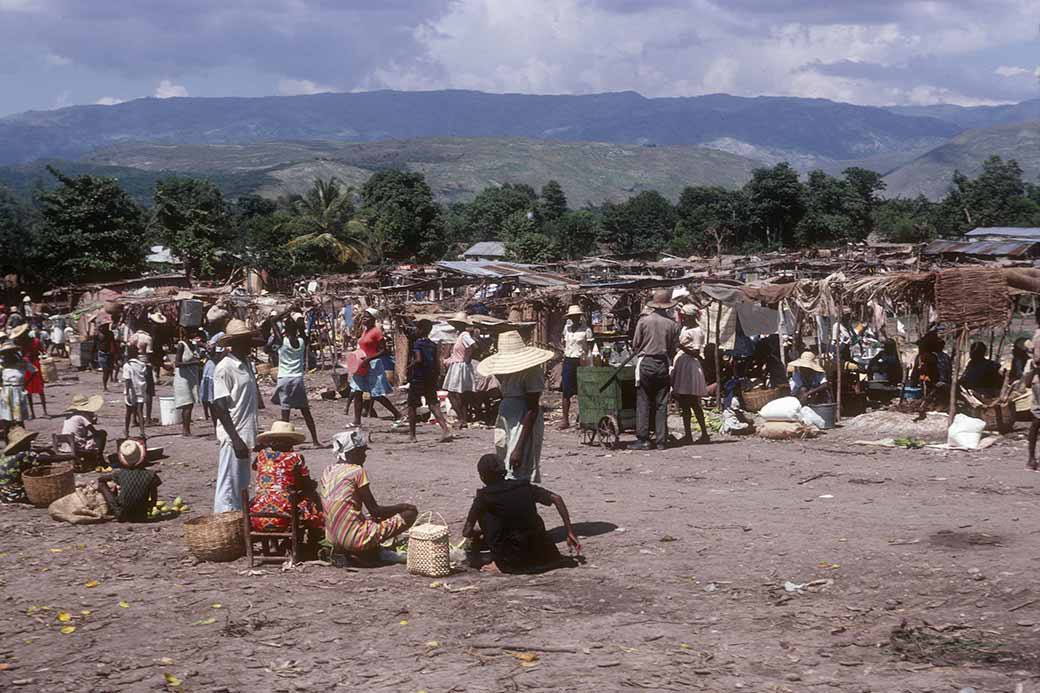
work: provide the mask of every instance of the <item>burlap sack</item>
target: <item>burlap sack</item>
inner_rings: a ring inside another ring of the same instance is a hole
[[[55,501],[47,508],[52,519],[68,522],[72,524],[90,524],[103,522],[107,519],[108,509],[106,500],[94,486],[78,487],[74,492]]]

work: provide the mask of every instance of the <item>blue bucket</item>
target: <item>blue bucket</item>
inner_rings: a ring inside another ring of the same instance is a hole
[[[837,404],[830,403],[828,404],[813,404],[809,406],[816,414],[820,416],[824,423],[823,430],[835,428],[836,418]]]
[[[917,400],[922,398],[923,394],[922,388],[918,387],[907,387],[903,389],[903,395],[904,399],[909,400]]]

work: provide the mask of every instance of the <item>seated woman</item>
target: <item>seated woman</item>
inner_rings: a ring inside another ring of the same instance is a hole
[[[896,341],[888,338],[883,345],[883,350],[872,358],[868,365],[868,376],[871,380],[882,379],[890,385],[895,386],[901,384],[903,377],[903,369]]]
[[[1003,382],[999,365],[988,358],[988,348],[984,342],[976,342],[970,347],[969,360],[961,377],[961,385],[968,389],[974,390],[983,395],[992,397],[999,395]]]
[[[61,434],[72,436],[80,453],[96,466],[104,460],[104,450],[107,440],[107,431],[97,428],[97,413],[105,403],[101,395],[88,396],[77,393],[72,397],[72,401],[65,411],[66,418],[63,424]],[[61,446],[58,452],[65,453],[72,453],[66,444]]]
[[[157,474],[145,468],[146,450],[144,441],[140,439],[127,439],[122,442],[118,449],[117,458],[120,468],[113,473],[101,475],[98,479],[98,489],[104,497],[113,516],[120,522],[147,522],[149,512],[154,508],[158,497],[157,491],[162,482]]]
[[[487,454],[480,458],[477,472],[485,486],[477,491],[464,525],[463,536],[475,540],[482,540],[490,551],[492,561],[480,569],[485,572],[528,573],[554,567],[562,558],[556,546],[547,535],[544,523],[537,512],[536,503],[555,506],[564,524],[567,544],[580,554],[581,547],[574,534],[568,511],[561,497],[526,481],[507,480],[504,466],[495,454]]]
[[[369,559],[378,557],[381,543],[400,534],[413,525],[418,515],[416,506],[408,504],[380,506],[374,498],[364,466],[367,458],[368,446],[367,435],[356,429],[337,434],[333,438],[333,448],[336,455],[336,463],[325,469],[322,479],[321,498],[326,516],[326,537],[335,547],[349,554]],[[363,512],[363,507],[368,510],[368,517]]]
[[[38,464],[42,464],[44,460],[38,458],[31,448],[31,444],[39,434],[38,432],[27,432],[21,425],[10,429],[8,433],[8,441],[4,450],[0,455],[0,503],[28,503],[22,480],[22,474]]]
[[[790,383],[791,395],[797,397],[804,404],[829,403],[831,398],[830,387],[823,367],[819,364],[818,357],[811,352],[807,351],[801,354],[800,358],[788,364],[788,371],[790,375]]]
[[[290,503],[290,491],[295,490],[298,495],[297,506],[299,526],[309,531],[311,543],[317,543],[323,535],[324,517],[321,499],[317,492],[317,483],[311,478],[303,456],[293,450],[294,445],[302,443],[306,438],[302,432],[298,432],[292,424],[284,421],[274,421],[270,430],[261,433],[256,437],[260,449],[254,462],[256,493],[250,504],[250,513],[269,513],[290,514],[292,509]],[[251,516],[252,530],[258,532],[272,531],[283,532],[289,529],[289,520],[283,518]]]

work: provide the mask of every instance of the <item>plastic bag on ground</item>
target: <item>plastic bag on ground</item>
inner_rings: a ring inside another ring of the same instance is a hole
[[[962,414],[957,414],[949,428],[947,442],[950,447],[977,449],[981,441],[983,431],[985,427],[985,421]]]
[[[814,426],[818,429],[822,430],[825,429],[826,425],[822,417],[815,411],[807,406],[805,406],[800,408],[798,415],[799,420],[806,425]]]
[[[783,397],[769,402],[763,406],[759,412],[760,416],[767,421],[779,421],[796,422],[800,421],[799,414],[802,407],[800,401],[795,397]]]

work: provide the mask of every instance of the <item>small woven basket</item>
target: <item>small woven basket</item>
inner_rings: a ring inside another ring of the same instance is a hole
[[[407,570],[412,574],[430,577],[443,577],[451,574],[449,528],[444,524],[432,524],[432,513],[427,513],[427,521],[421,524],[417,522],[409,532],[407,556]]]
[[[222,513],[207,515],[187,520],[184,524],[184,535],[187,546],[192,555],[201,561],[220,562],[233,561],[245,554],[243,523],[243,513],[236,511]]]
[[[37,507],[46,507],[56,500],[75,492],[75,477],[72,464],[58,464],[56,465],[44,465],[30,469],[22,474],[22,480],[26,495],[31,503]]]
[[[758,389],[743,392],[741,396],[743,401],[744,407],[747,411],[757,412],[769,402],[773,400],[786,395],[789,390],[786,386],[780,388]]]

